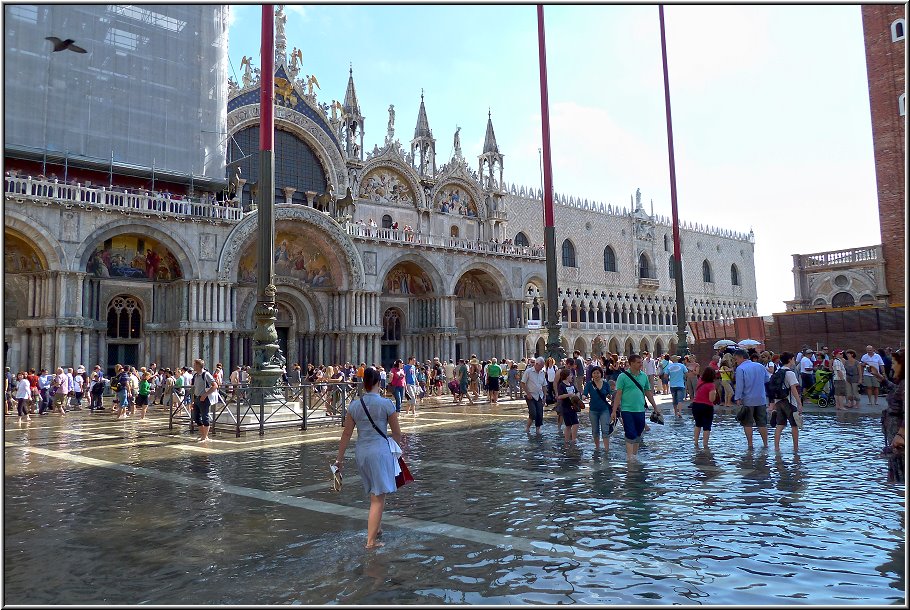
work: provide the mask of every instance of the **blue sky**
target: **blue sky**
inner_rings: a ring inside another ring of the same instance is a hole
[[[869,104],[860,6],[844,5],[692,6],[670,5],[665,8],[680,217],[685,219],[755,234],[758,310],[762,315],[784,310],[783,300],[793,299],[792,255],[880,243]],[[390,103],[396,106],[396,135],[406,147],[413,135],[422,88],[437,147],[437,165],[451,157],[455,127],[460,125],[463,152],[470,161],[480,153],[490,108],[508,182],[539,186],[540,110],[535,6],[483,5],[286,5],[288,49],[301,47],[304,73],[318,76],[321,102],[343,98],[351,62],[365,123],[366,150],[383,141]],[[638,187],[659,214],[670,215],[669,178],[657,6],[647,5],[553,6],[545,8],[554,184],[556,192],[623,206]],[[239,5],[231,12],[230,55],[233,69],[239,77],[241,56],[252,55],[259,66],[260,6]]]

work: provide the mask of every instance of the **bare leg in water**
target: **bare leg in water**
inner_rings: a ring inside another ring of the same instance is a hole
[[[385,500],[385,494],[379,495],[370,495],[370,507],[368,521],[368,536],[366,546],[367,549],[377,548],[384,545],[376,540],[381,534],[381,523]]]

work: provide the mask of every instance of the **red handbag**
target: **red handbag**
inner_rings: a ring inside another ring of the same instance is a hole
[[[404,457],[399,456],[398,461],[401,471],[395,478],[397,489],[415,480],[403,458]]]

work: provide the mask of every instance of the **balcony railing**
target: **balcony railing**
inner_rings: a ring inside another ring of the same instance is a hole
[[[229,206],[187,198],[176,198],[148,192],[131,193],[113,188],[87,186],[80,184],[67,184],[52,180],[27,177],[5,176],[5,196],[12,198],[17,198],[46,203],[59,203],[90,208],[116,210],[126,213],[134,213],[184,218],[202,218],[233,222],[241,220],[244,214],[239,207]]]
[[[882,258],[880,246],[873,246],[871,247],[865,247],[819,253],[809,255],[805,255],[804,264],[805,268],[843,264],[852,264],[871,261],[876,261]]]
[[[539,259],[545,259],[544,248],[535,246],[521,246],[455,237],[440,236],[399,229],[382,228],[345,222],[345,230],[352,237],[367,240],[408,245],[419,245],[475,253],[503,255]]]
[[[641,288],[651,289],[655,289],[659,288],[659,280],[655,278],[638,277],[638,287]]]

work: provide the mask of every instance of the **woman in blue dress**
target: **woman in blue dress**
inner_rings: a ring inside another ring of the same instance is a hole
[[[380,373],[373,367],[365,368],[363,380],[364,396],[356,399],[348,407],[336,462],[339,472],[343,466],[345,452],[356,424],[358,435],[355,453],[356,464],[366,492],[370,499],[370,505],[366,548],[370,549],[382,546],[376,539],[382,535],[381,524],[386,494],[396,491],[395,471],[398,455],[392,453],[387,438],[387,428],[391,429],[391,436],[400,446],[402,439],[395,404],[380,395]]]

